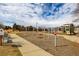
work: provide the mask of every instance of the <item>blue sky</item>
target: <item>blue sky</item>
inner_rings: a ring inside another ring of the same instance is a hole
[[[0,20],[3,24],[12,26],[14,23],[15,23],[26,26],[32,25],[35,26],[37,22],[39,27],[40,26],[41,28],[41,26],[46,27],[53,27],[60,26],[66,23],[72,23],[72,21],[77,17],[74,16],[74,12],[77,8],[77,4],[69,3],[70,4],[66,3],[0,3]]]

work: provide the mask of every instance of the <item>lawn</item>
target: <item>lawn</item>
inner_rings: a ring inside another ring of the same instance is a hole
[[[21,54],[17,47],[7,46],[0,46],[0,56],[21,56]]]

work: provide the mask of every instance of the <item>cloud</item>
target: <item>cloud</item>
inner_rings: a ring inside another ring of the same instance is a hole
[[[8,24],[12,26],[12,24],[16,23],[19,24],[26,26],[31,25],[36,26],[36,23],[38,23],[38,26],[49,27],[54,27],[59,26],[66,23],[70,23],[74,20],[75,16],[73,16],[73,11],[77,8],[77,4],[71,4],[73,3],[68,4],[64,4],[63,2],[63,4],[61,3],[57,4],[59,3],[38,3],[40,4],[31,3],[25,4],[27,3],[8,3],[4,4],[0,3],[0,19],[4,24],[8,25]]]

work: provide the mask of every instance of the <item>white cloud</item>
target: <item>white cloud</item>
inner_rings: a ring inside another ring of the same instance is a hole
[[[55,16],[50,16],[49,15],[48,20],[44,19],[41,17],[40,17],[43,11],[42,7],[40,7],[44,4],[38,4],[35,6],[31,4],[13,4],[9,3],[11,4],[7,3],[9,4],[0,4],[0,16],[4,18],[5,18],[6,21],[12,21],[25,26],[30,25],[31,25],[35,26],[36,24],[36,22],[38,22],[38,26],[43,26],[50,27],[54,26],[52,27],[59,26],[66,23],[70,23],[75,19],[72,13],[76,8],[77,4],[66,4],[60,8],[58,12],[57,12]],[[54,19],[52,18],[54,17],[58,17],[58,15],[62,17]],[[62,14],[64,11],[65,14],[64,15]],[[52,12],[51,10],[50,12]],[[2,20],[1,18],[0,20]]]

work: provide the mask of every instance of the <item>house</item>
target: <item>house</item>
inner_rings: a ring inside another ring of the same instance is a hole
[[[64,24],[63,28],[63,32],[67,34],[74,34],[74,30],[75,28],[73,24]]]
[[[79,26],[76,26],[75,29],[75,33],[79,33]]]

